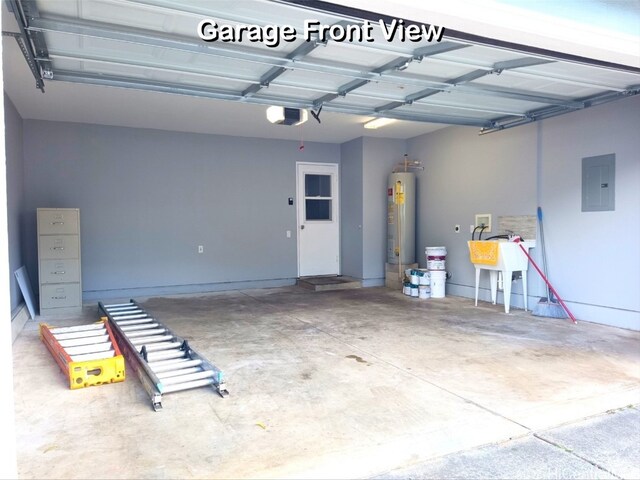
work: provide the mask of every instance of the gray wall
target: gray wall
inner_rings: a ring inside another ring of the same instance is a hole
[[[640,235],[640,135],[640,98],[636,97],[485,136],[479,136],[476,128],[451,127],[412,139],[408,143],[409,155],[423,161],[426,168],[418,177],[418,258],[424,266],[424,246],[447,246],[447,269],[452,275],[447,285],[447,294],[473,297],[474,270],[468,259],[469,226],[477,213],[492,213],[495,226],[499,215],[535,215],[538,204],[543,208],[551,282],[579,319],[640,330],[640,250],[637,239]],[[608,153],[616,153],[616,211],[581,213],[581,158]],[[529,270],[530,305],[544,295],[544,284],[535,271]],[[521,284],[516,282],[512,304],[522,307]],[[484,276],[481,298],[489,300],[488,279]],[[453,233],[456,223],[462,226],[461,234]],[[539,259],[540,247],[532,252]]]
[[[21,248],[22,242],[22,215],[24,211],[25,196],[23,158],[23,121],[9,97],[5,93],[4,100],[6,159],[8,232],[9,250],[10,286],[10,301],[11,309],[15,310],[22,301],[22,296],[13,273],[23,265],[23,257]]]
[[[296,161],[340,163],[340,145],[307,143],[303,152],[299,151],[297,142],[195,134],[56,122],[25,120],[24,127],[25,183],[28,187],[25,254],[32,282],[37,281],[37,262],[35,208],[40,207],[78,207],[81,213],[83,288],[85,300],[135,295],[190,292],[293,283],[297,275],[295,206],[287,205],[287,197],[295,197]],[[204,245],[204,254],[197,254],[197,245]],[[293,232],[292,238],[286,238],[286,229]]]
[[[474,222],[476,213],[491,213],[493,222],[497,226],[497,215],[531,215],[536,213],[536,186],[535,182],[536,164],[534,126],[525,126],[497,134],[479,136],[477,128],[449,127],[409,141],[409,150],[412,157],[423,162],[424,171],[417,173],[417,224],[416,259],[422,267],[426,267],[425,246],[447,246],[446,268],[451,277],[448,282],[447,293],[468,296],[472,296],[475,283],[474,269],[469,262],[467,242],[470,238],[469,228]],[[523,306],[521,285],[519,281],[513,287],[511,304]],[[530,273],[533,285],[529,285],[529,294],[533,293],[536,282]],[[454,231],[455,225],[461,225],[460,234]],[[488,273],[482,285],[488,288]],[[490,299],[486,289],[481,298]],[[494,226],[491,235],[497,233]]]
[[[633,97],[563,117],[551,119],[542,123],[539,133],[541,168],[540,184],[551,276],[560,294],[569,299],[575,315],[586,320],[640,329],[640,97]],[[599,212],[581,212],[581,158],[615,152],[616,158],[615,211]]]
[[[35,209],[40,206],[79,207],[82,214],[84,299],[198,291],[292,283],[296,275],[296,238],[286,239],[285,230],[296,232],[295,207],[286,205],[286,198],[295,194],[295,161],[341,162],[341,225],[342,273],[364,279],[364,285],[382,284],[384,277],[386,226],[386,177],[405,152],[424,163],[425,171],[418,174],[417,233],[417,260],[425,266],[424,246],[447,245],[448,294],[473,297],[474,271],[468,260],[469,227],[476,213],[492,213],[495,226],[499,215],[535,215],[537,205],[543,206],[551,280],[580,319],[640,330],[640,249],[636,246],[640,233],[640,158],[640,99],[632,98],[482,137],[475,128],[450,127],[408,141],[362,138],[340,145],[309,143],[301,154],[295,142],[192,134],[30,120],[24,121],[24,189],[19,181],[13,195],[15,199],[28,192],[23,209],[25,228],[17,239],[34,285],[37,279]],[[581,157],[616,153],[616,212],[580,212],[580,173]],[[529,271],[531,304],[544,294],[544,285],[533,269]],[[514,286],[514,306],[523,306],[520,282]],[[487,278],[483,279],[481,298],[488,300]],[[197,245],[205,245],[205,254],[196,254]],[[12,187],[20,172],[10,174]],[[462,225],[461,233],[453,233],[455,224]],[[22,230],[13,226],[11,235]],[[539,259],[539,247],[532,252]]]
[[[340,169],[341,211],[340,215],[341,225],[341,274],[359,279],[363,279],[363,238],[362,234],[363,222],[363,137],[341,144],[341,165]]]
[[[385,273],[387,224],[386,219],[387,200],[386,195],[387,178],[396,163],[401,161],[405,152],[406,141],[401,140],[362,137],[341,145],[341,222],[342,274],[362,279],[364,286],[372,286],[383,285]]]

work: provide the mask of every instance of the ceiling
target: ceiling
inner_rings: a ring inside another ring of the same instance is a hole
[[[31,118],[257,137],[342,142],[364,135],[405,139],[450,125],[463,125],[485,132],[497,131],[640,93],[640,68],[503,41],[447,29],[441,42],[386,40],[379,19],[389,23],[396,18],[357,9],[358,1],[345,2],[348,6],[316,2],[294,2],[259,0],[218,0],[206,3],[199,0],[8,0],[19,14],[29,41],[24,44],[36,58],[36,73],[41,79],[44,94],[34,88],[35,81],[14,37],[3,37],[5,89],[23,118]],[[272,48],[260,42],[205,42],[197,37],[197,24],[207,17],[223,25],[290,25],[298,32],[294,40]],[[321,25],[360,28],[369,21],[371,41],[351,42],[303,34],[306,19],[316,19]],[[270,104],[305,109],[317,113],[321,123],[312,118],[302,126],[273,125],[266,121],[265,110]],[[379,130],[363,130],[364,122],[378,116],[400,120]],[[3,32],[20,32],[20,24],[4,9]]]

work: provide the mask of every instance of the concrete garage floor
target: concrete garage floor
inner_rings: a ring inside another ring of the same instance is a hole
[[[523,442],[545,430],[640,402],[640,333],[583,322],[573,326],[568,320],[538,318],[517,309],[506,315],[501,307],[484,303],[474,308],[472,300],[454,297],[421,301],[384,288],[314,292],[294,287],[199,295],[140,299],[142,305],[225,372],[230,396],[222,399],[209,388],[165,395],[161,412],[155,413],[136,376],[130,374],[125,382],[71,391],[37,333],[37,322],[30,322],[14,344],[14,371],[19,475],[23,478],[348,478],[379,476],[410,476],[410,469],[445,455],[509,441]],[[75,318],[49,320],[50,325],[63,326],[99,320],[96,306]]]

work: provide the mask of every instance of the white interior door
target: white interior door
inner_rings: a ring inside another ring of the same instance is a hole
[[[339,197],[338,164],[328,164],[297,163],[297,196],[298,238],[298,273],[300,277],[322,275],[339,275],[340,271],[339,260],[340,235],[339,228]]]

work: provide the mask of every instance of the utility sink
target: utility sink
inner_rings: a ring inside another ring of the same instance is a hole
[[[481,270],[489,270],[492,303],[496,304],[498,280],[498,272],[502,272],[503,283],[505,312],[509,313],[510,308],[511,280],[513,272],[522,272],[524,303],[525,312],[528,308],[527,295],[527,272],[529,264],[528,258],[522,250],[520,244],[528,253],[531,248],[535,248],[536,244],[535,240],[523,241],[519,243],[509,241],[505,239],[496,241],[468,241],[471,262],[474,266],[476,271],[475,294],[475,303],[477,307],[480,276]]]

